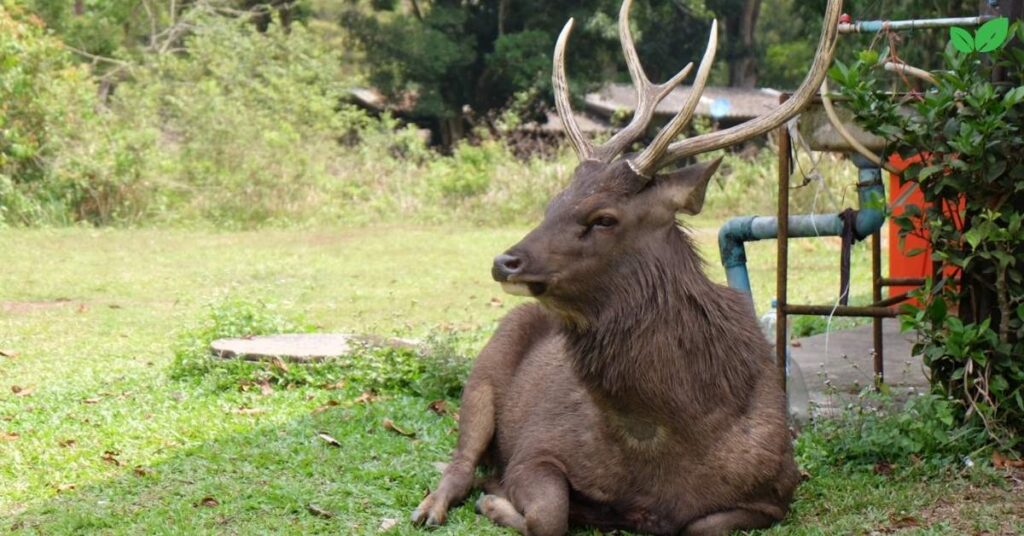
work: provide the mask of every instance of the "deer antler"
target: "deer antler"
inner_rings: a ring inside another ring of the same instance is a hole
[[[571,18],[559,36],[554,58],[553,84],[555,91],[556,107],[580,160],[596,160],[604,162],[610,162],[645,132],[653,116],[657,106],[691,71],[693,64],[688,64],[678,73],[664,84],[653,84],[646,75],[637,54],[629,23],[629,14],[633,0],[624,0],[619,13],[618,29],[623,51],[633,84],[637,92],[636,112],[628,125],[599,147],[595,147],[588,142],[577,125],[571,111],[565,73],[565,47],[574,22]]]
[[[672,143],[671,142],[691,120],[707,81],[717,48],[717,22],[713,22],[708,44],[690,92],[680,111],[647,148],[629,162],[640,176],[651,177],[657,170],[683,158],[728,146],[762,134],[777,127],[799,112],[816,93],[831,63],[838,32],[838,22],[842,9],[842,0],[829,0],[824,19],[824,24],[814,62],[803,83],[786,102],[767,114],[728,129]],[[619,32],[630,75],[637,92],[637,103],[633,118],[628,125],[617,133],[605,144],[595,147],[587,140],[573,117],[565,73],[565,49],[573,24],[572,18],[561,31],[555,51],[553,81],[557,111],[566,128],[569,138],[581,161],[590,160],[610,162],[645,132],[653,116],[656,107],[692,70],[692,62],[664,84],[653,85],[645,74],[636,52],[628,20],[632,0],[624,0],[619,13]]]
[[[829,0],[823,22],[822,32],[811,68],[801,85],[783,104],[766,114],[730,128],[679,141],[668,146],[667,151],[658,160],[656,167],[660,168],[686,157],[711,151],[729,146],[763,134],[778,127],[800,112],[818,91],[832,61],[838,34],[838,23],[842,10],[842,0]]]
[[[569,91],[565,71],[565,52],[568,39],[574,24],[574,19],[570,18],[559,35],[555,48],[552,81],[557,111],[567,132],[570,141],[581,162],[594,159],[594,148],[582,132],[572,113]]]

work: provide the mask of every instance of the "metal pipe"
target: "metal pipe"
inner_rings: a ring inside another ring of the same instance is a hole
[[[786,373],[788,345],[788,318],[786,313],[788,276],[789,196],[790,172],[791,161],[790,146],[791,142],[788,130],[785,125],[779,127],[778,198],[778,215],[776,220],[779,224],[780,238],[777,242],[778,261],[777,278],[777,299],[775,348],[776,352],[776,365],[780,372],[782,388],[788,408],[789,398]],[[747,289],[753,306],[753,300],[746,268],[745,252],[741,241],[739,245],[743,259],[742,272],[747,282]]]
[[[781,221],[781,216],[773,217],[749,216],[734,218],[726,222],[719,231],[719,243],[720,253],[729,286],[747,293],[753,299],[746,262],[745,242],[783,237],[797,238],[804,237],[841,236],[844,224],[838,213],[826,214],[789,216]],[[879,230],[884,220],[884,187],[881,180],[881,170],[861,155],[853,155],[853,161],[859,168],[858,191],[860,209],[855,220],[854,231],[858,240],[862,240]],[[784,188],[780,187],[780,207],[784,204],[788,215],[788,181]],[[780,167],[780,181],[783,172]],[[780,166],[784,163],[780,157]],[[785,300],[779,299],[781,305]]]
[[[888,298],[878,300],[871,304],[871,306],[880,307],[886,307],[900,304],[910,298],[910,291],[906,291],[892,296]],[[917,290],[921,287],[919,287],[914,290]]]
[[[884,350],[882,317],[875,317],[872,322],[874,359],[874,379],[876,388],[884,382]],[[875,305],[882,301],[881,270],[881,231],[876,231],[872,236],[872,300]]]
[[[934,28],[946,28],[956,26],[979,26],[995,17],[987,16],[945,18],[898,20],[894,21],[884,20],[856,21],[849,23],[839,23],[838,30],[840,34],[857,33],[876,33],[884,30],[901,31]]]
[[[896,307],[851,306],[807,305],[795,305],[791,304],[783,308],[780,305],[780,312],[784,310],[789,315],[827,316],[872,317],[880,317],[884,318],[897,317],[899,313]]]
[[[891,287],[892,286],[918,286],[922,285],[926,282],[924,278],[881,278],[879,281],[881,286]]]

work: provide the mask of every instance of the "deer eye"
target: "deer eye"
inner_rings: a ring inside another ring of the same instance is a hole
[[[609,215],[602,215],[597,217],[590,222],[589,227],[593,228],[604,229],[608,229],[613,227],[618,224],[618,220],[614,217]]]

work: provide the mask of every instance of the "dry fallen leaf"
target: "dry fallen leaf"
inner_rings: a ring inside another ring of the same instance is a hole
[[[69,448],[74,447],[77,443],[75,439],[65,439],[59,441],[58,444],[60,447]]]
[[[447,414],[449,410],[448,406],[447,401],[443,400],[434,400],[428,405],[428,409],[433,412],[437,414],[442,416]]]
[[[398,520],[393,518],[386,518],[382,520],[382,521],[379,527],[379,532],[385,532],[393,528],[398,524]]]
[[[795,348],[799,348],[803,346],[802,345],[801,341],[797,340],[792,340],[791,342],[791,346]]]
[[[319,517],[327,519],[333,518],[334,514],[314,504],[309,504],[307,507],[307,511],[312,514]]]
[[[278,369],[285,373],[289,372],[289,367],[282,359],[275,357],[272,362],[273,367]]]
[[[272,395],[274,391],[268,381],[265,380],[261,382],[260,381],[259,385],[262,396],[267,396]]]
[[[102,401],[102,397],[96,397],[92,398],[84,399],[83,402],[85,404],[96,404]]]
[[[16,385],[12,385],[11,390],[16,396],[23,397],[31,395],[34,391],[36,387],[23,387]]]
[[[13,432],[0,432],[0,440],[5,441],[12,441],[16,440],[20,438],[20,434]]]
[[[993,452],[992,457],[992,463],[995,468],[1024,468],[1024,459],[1020,460],[1014,460],[1009,458],[998,452]]]
[[[88,307],[86,304],[82,303],[78,306],[77,312],[80,313],[84,313],[88,311]]]
[[[240,415],[257,415],[262,414],[268,411],[264,408],[256,408],[240,407],[232,410],[232,413]]]
[[[920,520],[915,517],[910,515],[897,516],[893,515],[888,519],[892,525],[892,528],[899,529],[906,529],[920,526]]]
[[[15,351],[9,350],[0,349],[0,357],[4,357],[12,359],[18,357],[19,354]]]
[[[340,380],[337,382],[332,384],[326,385],[323,388],[327,390],[339,390],[344,388],[345,384],[344,380]]]
[[[318,437],[329,445],[335,447],[340,447],[343,445],[339,441],[330,435],[325,432],[318,432],[317,435]]]
[[[148,476],[153,474],[153,470],[146,467],[140,466],[135,466],[133,471],[136,476],[143,477]]]
[[[364,391],[360,396],[356,398],[353,402],[357,404],[366,404],[371,403],[375,401],[379,398],[377,394],[371,390],[369,391]]]
[[[115,451],[110,451],[108,450],[103,453],[101,457],[106,462],[114,464],[116,466],[121,466],[122,462],[115,457],[120,454]]]
[[[72,483],[63,483],[57,485],[55,489],[58,493],[70,491],[75,489],[76,485]]]
[[[406,437],[415,437],[415,433],[410,431],[405,430],[399,427],[389,418],[385,418],[383,422],[383,426],[385,429]]]
[[[873,468],[873,473],[883,476],[888,476],[892,474],[894,467],[893,465],[887,462],[878,462]]]
[[[492,297],[489,303],[490,306],[495,308],[499,308],[503,307],[503,303],[501,299],[496,297]]]
[[[200,507],[198,506],[205,507],[216,507],[220,505],[219,501],[213,497],[208,496],[203,498],[197,503],[193,506]]]
[[[315,415],[326,411],[333,407],[339,406],[339,402],[335,400],[328,400],[325,404],[314,409],[311,413]]]

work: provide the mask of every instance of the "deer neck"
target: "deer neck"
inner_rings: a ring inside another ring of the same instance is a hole
[[[642,429],[646,420],[701,416],[730,405],[730,401],[722,401],[723,393],[735,393],[742,401],[744,390],[749,390],[754,380],[751,367],[734,365],[751,352],[736,342],[750,329],[734,329],[735,323],[752,322],[752,312],[744,311],[751,318],[729,318],[736,314],[723,306],[719,288],[703,274],[703,263],[693,248],[690,237],[674,227],[666,238],[666,244],[647,252],[624,267],[608,295],[583,313],[587,322],[566,323],[564,328],[574,369],[599,406],[623,421],[635,420]]]

